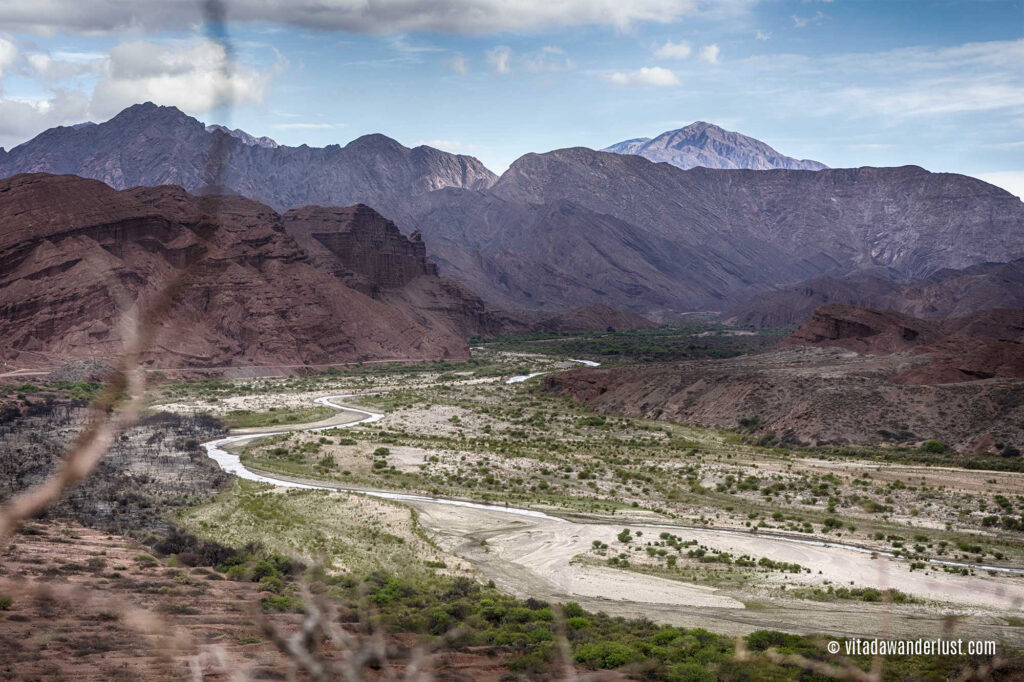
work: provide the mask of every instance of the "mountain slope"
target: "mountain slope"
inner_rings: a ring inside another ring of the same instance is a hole
[[[132,106],[105,123],[79,128],[58,126],[0,156],[0,177],[29,172],[67,173],[100,180],[116,189],[175,184],[193,192],[215,184],[268,204],[279,210],[310,204],[339,205],[365,203],[385,211],[406,196],[445,187],[484,188],[497,178],[475,158],[451,154],[423,146],[410,149],[383,135],[365,135],[343,147],[332,145],[322,148],[276,146],[250,143],[233,132],[207,126],[173,107],[161,107],[148,103]]]
[[[702,121],[698,121],[680,129],[667,131],[654,138],[637,138],[621,142],[607,147],[603,151],[621,154],[639,155],[655,162],[665,162],[683,169],[702,167],[718,169],[745,169],[760,170],[777,169],[800,170],[821,170],[828,167],[814,160],[801,160],[783,155],[765,143],[755,139]]]
[[[263,204],[239,197],[195,197],[172,185],[116,191],[101,183],[70,176],[28,174],[0,181],[0,360],[19,366],[52,366],[74,358],[111,358],[122,350],[121,324],[128,307],[137,302],[145,309],[168,283],[184,277],[173,308],[162,321],[156,343],[144,360],[151,366],[172,368],[235,365],[292,365],[385,359],[434,359],[467,357],[466,336],[493,331],[481,300],[437,276],[435,266],[424,259],[422,242],[407,240],[394,225],[368,209],[299,209],[282,217]],[[308,223],[315,214],[316,224],[311,239],[326,245],[325,254],[309,254],[286,228]]]
[[[591,304],[601,304],[662,320],[693,310],[726,310],[753,296],[825,277],[843,279],[881,270],[895,280],[921,279],[941,270],[1024,257],[1024,203],[1001,189],[966,176],[930,173],[918,167],[802,170],[684,170],[643,158],[575,148],[522,156],[497,180],[474,159],[423,147],[409,149],[381,135],[364,136],[343,147],[254,147],[223,132],[208,133],[203,124],[171,108],[139,104],[104,124],[52,130],[0,157],[0,175],[26,169],[84,173],[120,187],[174,183],[198,190],[215,181],[223,183],[219,190],[260,200],[280,209],[309,205],[367,204],[393,221],[407,234],[420,230],[440,271],[471,288],[492,304],[553,314]],[[223,177],[207,164],[210,158],[226,159]],[[212,147],[223,147],[224,155],[209,156]]]
[[[872,274],[857,275],[844,279],[824,277],[788,288],[761,294],[732,308],[725,314],[737,324],[759,327],[795,327],[810,317],[817,307],[828,304],[839,304],[891,310],[919,317],[959,317],[990,308],[1024,308],[1024,258],[1007,263],[982,263],[962,269],[943,269],[923,279],[908,282]]]
[[[818,172],[691,169],[686,171],[638,157],[574,148],[520,157],[488,191],[446,190],[412,197],[397,220],[422,232],[441,267],[499,305],[563,310],[595,302],[659,318],[696,310],[722,310],[765,291],[825,276],[840,277],[881,268],[902,279],[918,279],[945,268],[963,268],[977,263],[1024,256],[1024,204],[1007,192],[967,176],[930,173],[918,167],[823,170]]]

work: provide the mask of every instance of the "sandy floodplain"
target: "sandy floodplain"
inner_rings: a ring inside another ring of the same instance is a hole
[[[577,523],[560,520],[513,518],[501,513],[415,502],[420,511],[420,522],[442,550],[466,559],[500,588],[518,596],[577,601],[589,609],[730,634],[744,634],[763,628],[864,637],[886,632],[901,636],[936,636],[949,626],[951,616],[973,636],[989,635],[1019,645],[1024,641],[1024,632],[1011,624],[1024,603],[1024,582],[1019,578],[947,575],[926,575],[921,571],[908,572],[906,563],[841,549],[809,546],[757,535],[737,536],[704,529],[683,530],[672,526],[644,526],[645,535],[668,531],[726,551],[800,563],[814,568],[812,574],[785,575],[789,583],[821,584],[825,579],[840,585],[891,587],[935,602],[907,605],[854,602],[817,602],[739,593],[647,574],[573,561],[589,550],[594,539],[612,543],[617,532],[630,524]]]

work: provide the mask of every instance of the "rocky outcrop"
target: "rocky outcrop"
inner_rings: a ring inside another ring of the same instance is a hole
[[[404,238],[392,224],[364,206],[341,209],[304,208],[285,219],[269,207],[241,197],[193,196],[175,185],[117,191],[99,182],[70,176],[19,175],[0,182],[0,356],[8,365],[53,367],[74,359],[110,360],[122,350],[125,324],[133,310],[145,311],[171,281],[179,287],[172,310],[160,321],[157,342],[144,358],[151,367],[187,367],[326,364],[379,359],[437,360],[465,358],[468,353],[465,338],[486,332],[493,321],[482,300],[438,277],[434,265],[426,260],[422,242]],[[304,251],[303,244],[320,246],[322,253]]]
[[[944,384],[1002,377],[1024,379],[1024,309],[990,309],[967,317],[942,320],[924,320],[889,311],[870,310],[841,305],[830,305],[821,307],[780,346],[810,346],[840,348],[871,354],[888,354],[903,351],[911,351],[920,358],[915,366],[891,377],[893,384]]]
[[[1024,309],[995,309],[951,320],[922,320],[896,313],[835,305],[824,306],[775,350],[734,358],[581,369],[546,377],[547,390],[569,396],[602,412],[712,426],[740,427],[767,437],[770,442],[794,444],[885,443],[917,443],[934,437],[968,451],[979,442],[1024,443]]]
[[[821,170],[827,168],[824,164],[811,160],[801,160],[786,156],[761,141],[702,121],[698,121],[680,129],[667,131],[654,138],[636,138],[615,144],[603,150],[611,153],[640,155],[654,162],[664,162],[683,169],[702,167],[721,169],[744,169],[761,170],[778,169],[801,170]]]
[[[592,304],[545,319],[535,325],[535,330],[549,332],[585,332],[615,330],[650,329],[659,327],[656,323],[640,315],[598,304]]]
[[[315,263],[346,279],[348,285],[371,295],[382,289],[401,288],[420,276],[438,274],[437,266],[426,259],[426,248],[418,233],[406,239],[394,224],[369,207],[360,204],[352,207],[306,207],[289,211],[282,215],[285,229]]]
[[[890,311],[880,311],[835,304],[819,307],[806,322],[781,342],[780,346],[810,346],[843,348],[862,353],[892,353],[933,343],[944,336],[941,324],[928,322]]]

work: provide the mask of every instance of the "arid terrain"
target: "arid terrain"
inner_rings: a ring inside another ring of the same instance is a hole
[[[6,0],[0,18],[0,677],[21,682],[107,681],[490,682],[633,680],[656,682],[951,682],[1024,680],[1024,185],[1019,163],[1023,48],[1017,0],[983,3],[754,1],[208,0],[108,2]]]

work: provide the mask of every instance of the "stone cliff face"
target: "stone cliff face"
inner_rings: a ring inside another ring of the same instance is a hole
[[[468,291],[451,288],[425,259],[422,244],[402,237],[392,225],[365,207],[346,209],[307,209],[298,215],[316,216],[315,232],[328,242],[340,235],[339,255],[322,246],[335,261],[332,267],[317,262],[287,230],[287,221],[267,206],[241,197],[196,197],[175,186],[145,187],[118,192],[98,182],[73,176],[18,175],[0,182],[0,355],[9,366],[51,366],[75,358],[111,359],[121,350],[126,313],[135,306],[144,311],[165,285],[176,280],[182,284],[171,313],[161,321],[157,343],[146,356],[146,364],[156,367],[333,363],[377,359],[426,360],[467,357],[466,336],[482,333],[492,319],[482,302]],[[430,297],[431,309],[415,309],[416,300]]]

